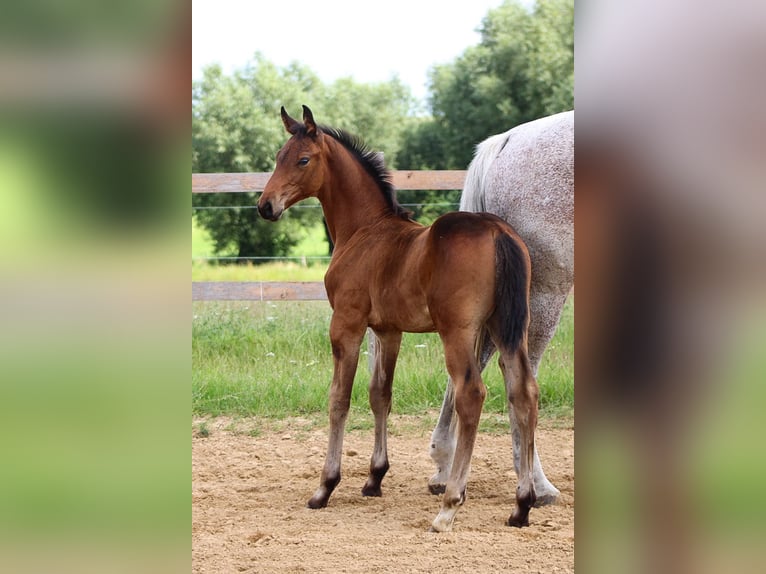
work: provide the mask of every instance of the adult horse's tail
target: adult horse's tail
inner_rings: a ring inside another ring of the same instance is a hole
[[[505,145],[509,137],[509,131],[488,138],[477,145],[474,157],[468,168],[463,190],[461,196],[460,207],[461,211],[479,212],[486,211],[485,200],[485,179],[491,165]]]

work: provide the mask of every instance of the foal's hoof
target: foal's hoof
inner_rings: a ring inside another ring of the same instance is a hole
[[[517,518],[513,515],[510,516],[506,524],[511,527],[517,527],[519,528],[524,527],[528,527],[529,523],[528,516],[523,518]]]
[[[522,527],[529,526],[529,519],[528,519],[530,510],[535,502],[535,497],[534,493],[531,493],[525,497],[517,498],[517,504],[507,522],[507,525],[513,527]]]
[[[446,489],[446,484],[442,483],[429,483],[428,486],[429,492],[434,495],[443,494]]]
[[[307,503],[307,507],[311,509],[316,509],[325,508],[329,499],[323,498],[312,497]]]
[[[365,485],[362,489],[361,492],[364,497],[382,497],[382,491],[380,486],[374,487],[376,486],[369,486]]]

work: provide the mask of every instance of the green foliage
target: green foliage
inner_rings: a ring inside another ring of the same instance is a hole
[[[318,98],[315,105],[309,104],[315,117],[320,123],[342,129],[363,138],[366,144],[372,149],[383,152],[388,168],[396,169],[396,160],[405,130],[412,119],[410,115],[415,103],[408,87],[395,78],[386,83],[374,84],[360,84],[349,78],[341,78],[326,88],[322,97]],[[295,113],[297,117],[299,107]]]
[[[573,108],[574,48],[574,0],[540,0],[529,10],[517,0],[510,0],[488,13],[481,27],[482,38],[479,45],[469,48],[452,63],[436,66],[431,70],[430,79],[432,119],[412,126],[407,144],[403,145],[399,163],[409,169],[465,169],[471,159],[475,145],[490,135],[501,132],[521,123]]]
[[[257,53],[251,62],[231,75],[224,75],[220,67],[215,65],[205,68],[202,80],[193,84],[192,147],[192,166],[194,172],[260,172],[273,170],[273,158],[287,137],[278,112],[283,105],[294,117],[300,117],[302,104],[309,105],[320,123],[342,128],[363,136],[370,147],[384,152],[389,163],[393,162],[399,148],[408,115],[414,103],[408,88],[397,79],[381,84],[359,84],[348,78],[341,79],[327,87],[307,67],[294,63],[281,70]],[[243,206],[243,209],[211,209],[195,210],[196,221],[209,232],[217,254],[236,257],[285,256],[306,235],[300,230],[320,225],[321,209],[291,209],[277,225],[261,220],[252,206],[256,203],[256,194],[198,194],[193,199],[193,205],[202,207]]]
[[[424,225],[431,225],[435,219],[448,212],[457,210],[459,205],[461,192],[460,190],[407,190],[398,193],[398,199],[400,203],[407,205],[407,209],[413,212],[413,219]]]
[[[193,172],[271,171],[274,155],[287,139],[278,113],[282,104],[295,117],[300,117],[301,104],[309,105],[318,121],[360,135],[371,148],[383,152],[390,169],[466,169],[476,144],[487,137],[536,118],[573,108],[574,46],[574,0],[538,0],[530,9],[517,0],[509,0],[488,13],[482,23],[480,44],[468,48],[454,62],[433,67],[430,76],[430,117],[414,117],[416,101],[397,77],[381,84],[361,84],[345,77],[325,86],[310,69],[295,62],[281,69],[258,54],[242,69],[226,76],[218,65],[206,67],[202,80],[193,84],[192,147]],[[215,207],[233,205],[244,208],[195,210],[196,222],[208,231],[216,254],[242,257],[283,256],[292,252],[298,242],[306,241],[305,229],[316,229],[321,223],[320,209],[290,209],[277,226],[261,220],[252,207],[256,200],[255,194],[198,194],[192,199],[195,206]],[[408,191],[399,193],[401,203],[454,204],[413,208],[417,220],[427,225],[440,214],[455,209],[459,192]]]
[[[446,140],[441,132],[440,127],[433,119],[434,118],[418,118],[410,123],[405,130],[403,135],[404,139],[397,157],[397,162],[400,169],[413,170],[422,170],[439,169],[445,164],[443,160],[447,146]]]
[[[280,105],[298,108],[298,102],[310,101],[309,93],[323,89],[320,81],[309,69],[296,64],[280,70],[257,53],[251,63],[230,76],[224,75],[218,65],[206,67],[202,80],[193,84],[192,135],[192,167],[194,172],[255,172],[272,170],[274,155],[286,139],[279,114]],[[193,205],[202,207],[243,206],[243,209],[211,209],[195,210],[196,221],[210,233],[215,253],[225,256],[249,257],[286,255],[300,238],[299,229],[319,222],[321,215],[317,209],[290,210],[278,226],[260,219],[255,209],[256,194],[231,194],[201,194],[193,196]]]

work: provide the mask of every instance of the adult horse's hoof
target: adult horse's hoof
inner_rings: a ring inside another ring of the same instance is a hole
[[[452,521],[446,521],[437,517],[433,524],[429,527],[428,532],[435,533],[450,532],[452,529]]]
[[[560,496],[560,491],[543,475],[535,478],[534,483],[534,490],[536,495],[536,499],[532,506],[536,508],[555,504]]]
[[[443,494],[446,489],[446,484],[442,483],[429,483],[428,486],[429,492],[434,495]]]
[[[535,508],[539,508],[544,506],[553,505],[557,502],[559,496],[559,492],[557,490],[556,493],[549,493],[541,495],[538,495],[536,500],[533,506]]]

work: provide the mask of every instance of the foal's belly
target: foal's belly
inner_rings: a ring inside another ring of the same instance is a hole
[[[408,301],[399,299],[383,302],[373,302],[368,319],[368,323],[371,328],[382,331],[394,331],[418,333],[435,331],[435,326],[425,301],[419,302]]]

